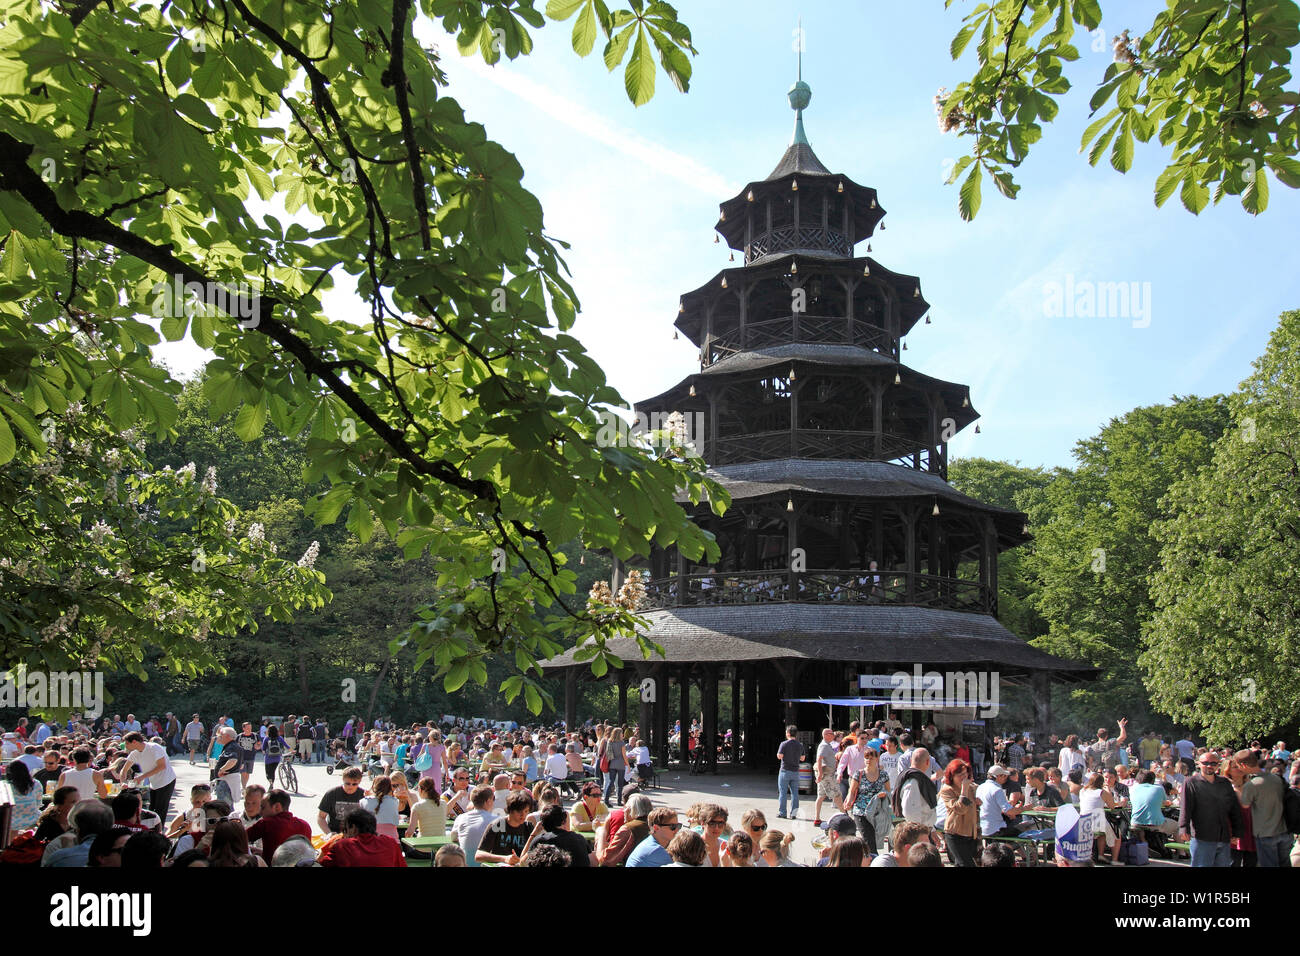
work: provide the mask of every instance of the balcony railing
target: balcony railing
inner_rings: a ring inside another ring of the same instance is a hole
[[[755,461],[788,458],[901,461],[920,451],[929,471],[928,450],[918,442],[887,433],[877,434],[872,431],[856,431],[817,429],[782,429],[717,438],[707,452],[710,462],[714,466]]]
[[[751,262],[765,256],[790,250],[804,250],[827,251],[845,257],[851,256],[852,246],[843,232],[831,229],[823,229],[819,226],[802,226],[797,229],[793,225],[775,228],[752,239],[746,251],[746,261]]]
[[[739,605],[773,603],[818,603],[904,605],[996,614],[996,600],[987,587],[977,581],[903,571],[815,571],[798,572],[764,571],[689,575],[658,578],[646,583],[646,609],[709,605]]]
[[[746,324],[745,329],[735,329],[715,336],[708,342],[703,363],[706,367],[738,352],[796,343],[854,345],[862,348],[880,350],[883,354],[892,355],[893,340],[885,330],[865,322],[856,320],[849,326],[844,316],[828,316],[799,313]]]

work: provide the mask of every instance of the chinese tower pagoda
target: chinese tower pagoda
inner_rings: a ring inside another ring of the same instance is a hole
[[[682,296],[675,328],[699,348],[699,369],[662,394],[637,403],[637,412],[663,417],[674,411],[705,426],[694,442],[733,501],[723,517],[681,499],[700,526],[716,535],[722,557],[709,566],[693,565],[674,549],[654,548],[645,565],[647,634],[666,654],[643,662],[632,640],[610,645],[628,664],[618,675],[621,722],[625,721],[628,685],[641,696],[641,728],[660,763],[666,760],[669,719],[703,713],[705,740],[718,731],[718,683],[732,682],[730,728],[743,735],[745,763],[769,766],[787,721],[807,729],[825,726],[826,709],[808,699],[859,697],[859,676],[921,669],[997,672],[1003,684],[1028,683],[1034,688],[1039,726],[1050,721],[1050,682],[1088,679],[1093,670],[1032,648],[997,622],[997,555],[1028,541],[1024,514],[988,505],[955,490],[947,481],[948,441],[978,419],[967,386],[930,377],[903,363],[904,338],[930,310],[917,277],[890,270],[855,248],[870,241],[886,215],[875,190],[827,169],[812,150],[802,123],[812,90],[801,78],[787,94],[796,115],[793,139],[771,174],[721,204],[716,232],[744,260]],[[569,652],[546,663],[548,672],[566,675],[566,721],[575,721],[576,681],[591,675]],[[681,687],[679,714],[668,714],[669,681]],[[699,686],[698,708],[690,704],[692,686]],[[903,714],[918,723],[930,714]]]

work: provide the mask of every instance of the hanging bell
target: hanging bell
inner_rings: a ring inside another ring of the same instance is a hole
[[[792,180],[792,191],[798,192],[798,187],[797,180]]]
[[[696,390],[694,385],[692,384],[689,389],[689,397],[696,397]]]
[[[714,240],[713,240],[715,244],[719,244],[720,240],[719,236],[715,234]]]
[[[684,314],[686,310],[685,311],[684,301],[679,301],[679,314]]]
[[[962,405],[963,408],[967,408],[970,404],[968,395],[964,395]]]
[[[844,185],[842,181],[840,181],[837,188],[837,192],[842,194],[844,191]]]
[[[870,208],[874,210],[877,206],[877,204],[875,198],[873,196],[870,203]]]
[[[908,346],[906,342],[904,342],[902,348],[905,352],[908,348]]]
[[[792,261],[791,269],[789,274],[797,274],[798,270],[797,261]]]
[[[747,193],[746,200],[753,203],[755,197],[752,188]]]
[[[887,228],[884,222],[881,222],[880,227],[881,231],[883,231]]]
[[[896,385],[901,385],[901,374],[898,372],[896,372],[894,383]]]
[[[792,512],[795,510],[792,498],[787,500],[786,512]]]
[[[868,244],[867,251],[868,253],[872,252],[872,247],[870,241]]]
[[[925,319],[925,324],[930,325],[931,323],[932,325],[930,315],[929,317],[928,313]]]
[[[936,499],[931,513],[933,517],[934,516],[940,516],[940,509]]]
[[[726,222],[726,217],[725,210],[720,211],[720,222]]]
[[[977,424],[975,428],[975,434],[980,434],[981,430],[980,426]]]
[[[674,331],[673,340],[675,341],[679,340],[679,335],[677,331],[676,330]]]
[[[796,369],[792,366],[789,371],[788,380],[792,382],[796,380]]]
[[[735,260],[734,252],[732,252],[729,257],[729,261],[734,262]]]
[[[920,298],[920,290],[918,284],[914,289],[914,298]]]
[[[721,282],[721,288],[726,289],[728,286],[727,279],[724,275]]]
[[[870,277],[870,269],[869,264],[864,264],[864,268],[863,275],[865,277]]]

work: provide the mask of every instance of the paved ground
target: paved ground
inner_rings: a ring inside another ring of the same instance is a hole
[[[646,791],[656,805],[667,805],[683,811],[693,803],[709,800],[727,807],[733,826],[738,824],[740,815],[747,809],[757,808],[765,814],[770,828],[794,833],[796,839],[791,848],[791,858],[800,863],[813,863],[817,853],[812,841],[824,832],[812,825],[815,798],[802,793],[797,819],[777,820],[776,775],[749,771],[731,771],[725,767],[717,774],[691,775],[688,771],[675,768],[660,773],[660,789]],[[338,774],[328,775],[322,765],[304,765],[300,763],[294,765],[298,775],[300,792],[294,795],[291,812],[310,823],[316,833],[317,805],[322,794],[339,782]],[[177,792],[172,805],[173,813],[188,805],[189,789],[194,783],[208,781],[208,771],[202,760],[190,767],[186,756],[173,760],[178,776]],[[264,764],[258,762],[249,782],[266,783]],[[1186,866],[1180,862],[1168,862],[1152,857],[1151,866]],[[823,819],[830,815],[829,807],[823,807]]]

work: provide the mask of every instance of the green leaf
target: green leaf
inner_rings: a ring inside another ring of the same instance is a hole
[[[1300,162],[1293,157],[1280,155],[1267,158],[1267,165],[1272,168],[1280,182],[1292,188],[1300,188]]]
[[[1112,108],[1112,110],[1090,123],[1082,135],[1080,143],[1079,152],[1082,152],[1102,128],[1107,123],[1117,115],[1120,111],[1118,107]]]
[[[614,34],[607,43],[603,56],[605,64],[611,72],[618,64],[622,62],[634,33],[634,27],[630,26]]]
[[[247,403],[242,406],[236,415],[233,425],[237,435],[243,440],[249,442],[254,441],[262,435],[267,415],[267,404],[264,396],[260,401]]]
[[[1253,177],[1242,194],[1241,202],[1244,209],[1254,215],[1258,215],[1266,209],[1269,201],[1269,189],[1267,179],[1267,171],[1265,167],[1257,167]]]
[[[548,0],[545,10],[546,16],[552,20],[561,21],[567,20],[576,11],[586,3],[589,5],[589,0]]]
[[[1126,115],[1115,141],[1111,153],[1111,166],[1120,173],[1126,173],[1131,167],[1134,154],[1134,140],[1130,118]]]
[[[0,465],[5,464],[12,460],[16,452],[16,445],[15,438],[5,417],[0,414]]]
[[[982,166],[977,163],[971,169],[959,190],[959,212],[962,219],[970,222],[978,212],[981,202],[981,186]]]
[[[1197,181],[1190,169],[1186,175],[1180,194],[1183,204],[1191,213],[1198,214],[1206,207],[1209,200],[1209,192],[1207,187]]]
[[[574,25],[572,36],[572,48],[581,56],[585,57],[593,51],[598,34],[598,25],[594,8],[591,3],[587,3]],[[559,19],[567,19],[566,16]]]
[[[962,53],[968,44],[976,29],[976,24],[972,23],[960,29],[951,42],[950,47],[950,54],[952,60],[958,60]]]
[[[1184,166],[1169,166],[1157,178],[1155,188],[1155,203],[1158,207],[1162,206],[1174,192],[1186,171]]]
[[[540,714],[542,707],[542,700],[540,694],[533,685],[527,684],[524,690],[526,704],[530,712],[534,714]]]
[[[655,85],[655,65],[650,42],[645,33],[645,29],[638,25],[635,45],[625,71],[625,88],[629,98],[635,106],[643,105],[653,97]]]

